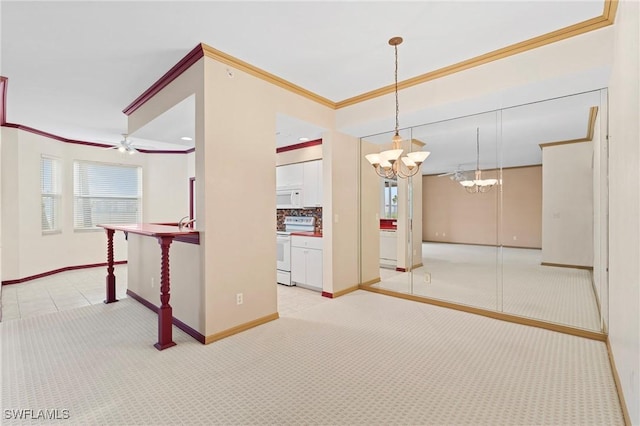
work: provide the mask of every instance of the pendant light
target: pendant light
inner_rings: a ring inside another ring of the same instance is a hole
[[[467,192],[472,193],[484,193],[490,191],[491,189],[498,181],[497,179],[482,179],[481,171],[479,165],[479,128],[477,128],[477,157],[475,175],[475,179],[471,180],[465,180],[458,182],[463,186]]]
[[[399,134],[399,112],[398,89],[398,59],[397,46],[403,42],[402,37],[394,37],[389,40],[388,44],[394,47],[395,55],[395,103],[396,107],[395,112],[395,133],[392,139],[392,149],[377,153],[365,155],[365,157],[374,168],[376,172],[380,177],[392,179],[396,177],[405,178],[416,175],[419,171],[422,163],[430,154],[430,152],[422,151],[409,152],[405,156],[401,156],[403,152],[402,145],[402,138]]]

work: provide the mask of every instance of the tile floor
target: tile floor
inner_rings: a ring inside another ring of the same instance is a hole
[[[1,321],[8,321],[67,310],[102,303],[105,298],[105,285],[106,267],[99,267],[65,272],[23,283],[3,286],[1,295],[2,303],[2,311]],[[277,284],[278,294],[278,309],[280,316],[287,316],[331,300],[321,296],[320,293],[297,287],[289,287]],[[117,299],[126,298],[127,282],[127,265],[117,265],[115,269]]]
[[[3,286],[2,291],[2,321],[7,321],[55,312],[102,303],[105,298],[105,285],[106,267],[93,268],[64,272],[23,283]],[[117,285],[117,298],[126,298],[127,265],[117,265],[115,270]]]

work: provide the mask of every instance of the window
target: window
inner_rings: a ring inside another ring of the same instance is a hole
[[[120,165],[79,161],[74,161],[74,229],[95,229],[98,224],[136,223],[141,221],[141,168],[137,166]]]
[[[390,179],[382,179],[383,189],[383,196],[384,204],[381,218],[388,218],[393,219],[397,218],[398,210],[398,194],[397,181]]]
[[[59,211],[61,195],[60,174],[60,163],[59,159],[53,157],[41,156],[41,228],[44,233],[51,233],[60,231],[60,215]]]

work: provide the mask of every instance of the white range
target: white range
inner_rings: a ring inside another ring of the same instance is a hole
[[[289,286],[293,286],[291,279],[291,232],[313,232],[315,228],[315,217],[309,216],[286,216],[284,220],[285,231],[277,231],[277,283]]]

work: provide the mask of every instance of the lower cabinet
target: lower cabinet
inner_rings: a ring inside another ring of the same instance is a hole
[[[396,268],[397,262],[397,235],[395,230],[380,230],[380,266],[387,267]]]
[[[306,237],[293,235],[291,238],[291,281],[298,286],[318,291],[322,291],[322,271],[323,267],[322,250],[322,238],[318,237]]]

